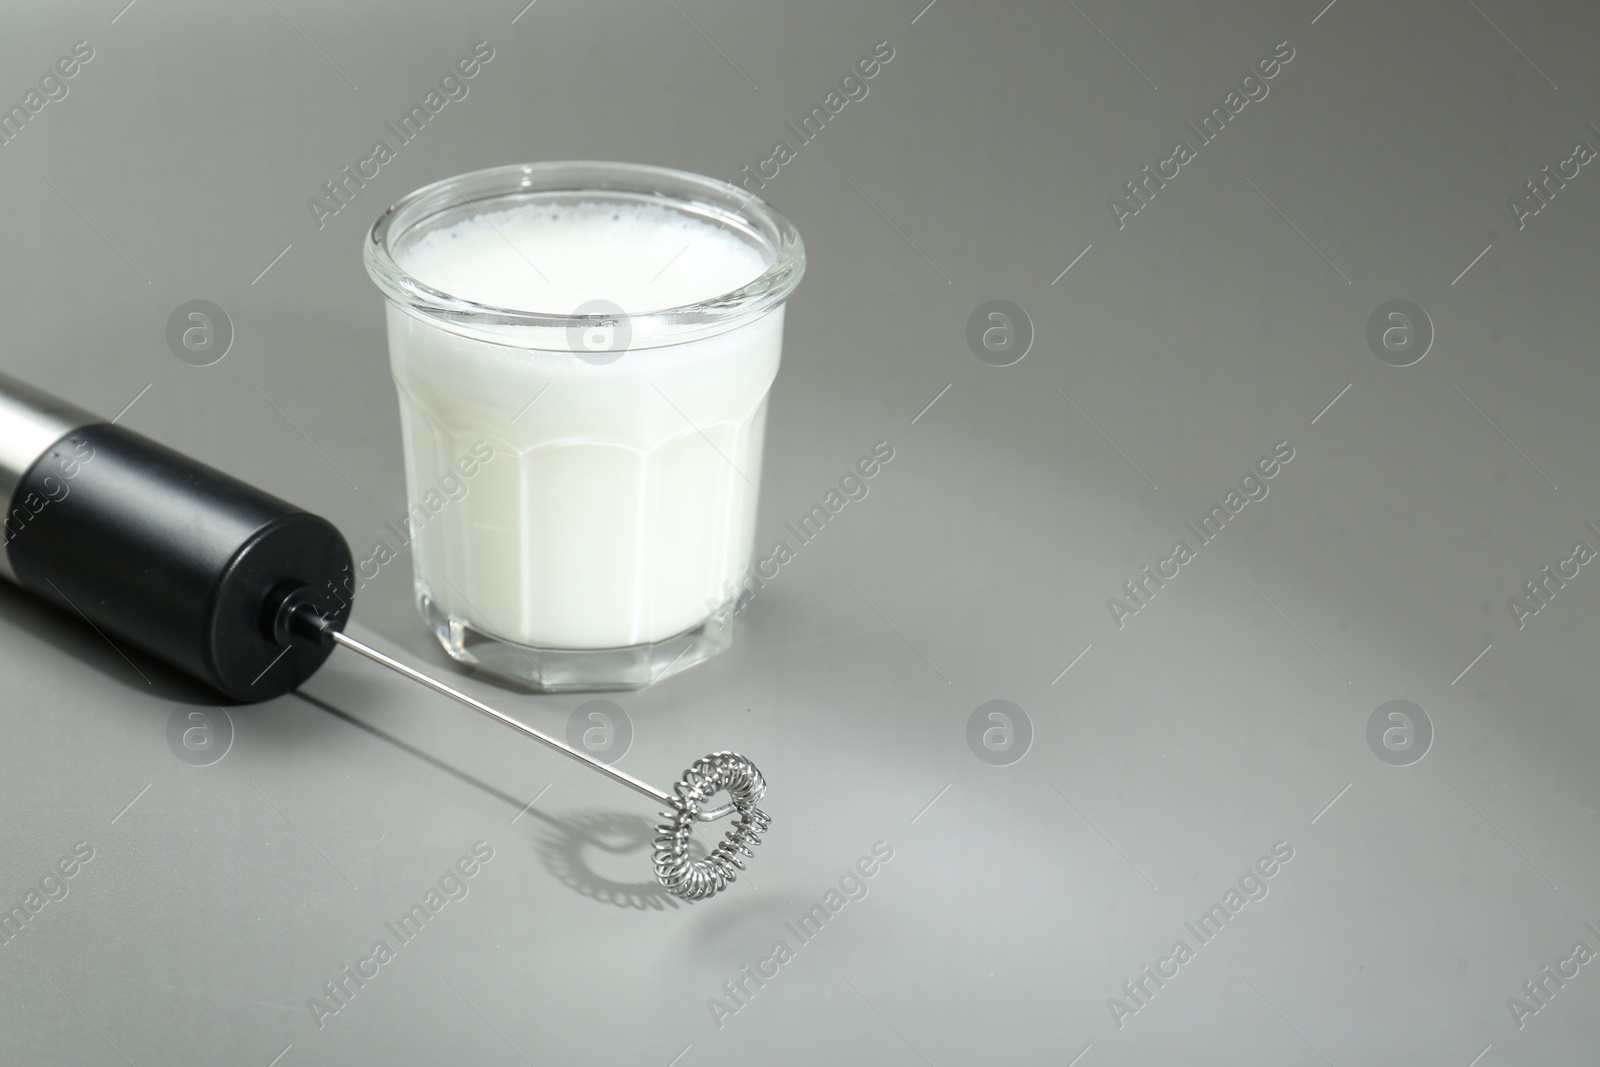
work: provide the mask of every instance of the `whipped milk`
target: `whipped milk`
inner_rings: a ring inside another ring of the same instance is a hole
[[[736,581],[751,556],[767,396],[779,365],[783,307],[720,334],[653,348],[642,330],[615,362],[589,362],[570,351],[533,349],[519,325],[461,335],[389,303],[390,359],[399,394],[410,502],[439,504],[412,540],[417,586],[445,612],[490,636],[538,649],[599,649],[656,642],[700,625]],[[420,235],[395,257],[406,272],[427,286],[479,304],[563,316],[600,299],[632,316],[693,303],[736,290],[765,272],[771,257],[724,228],[666,205],[537,202],[485,213]],[[468,479],[459,464],[483,441],[495,451]]]

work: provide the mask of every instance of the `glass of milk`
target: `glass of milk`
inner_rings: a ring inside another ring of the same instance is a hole
[[[554,162],[497,167],[429,184],[396,203],[374,224],[364,247],[365,268],[386,296],[390,362],[399,400],[410,511],[403,532],[411,542],[418,607],[451,657],[541,691],[639,688],[728,648],[752,549],[768,392],[779,366],[785,301],[804,273],[804,248],[794,225],[757,198],[721,181],[659,167],[607,162]]]

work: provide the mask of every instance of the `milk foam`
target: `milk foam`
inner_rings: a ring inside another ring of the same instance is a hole
[[[581,202],[489,211],[425,234],[402,251],[399,263],[411,275],[439,290],[482,304],[524,311],[567,314],[591,299],[607,299],[634,314],[692,304],[735,290],[758,277],[768,265],[763,253],[718,225],[661,205]]]

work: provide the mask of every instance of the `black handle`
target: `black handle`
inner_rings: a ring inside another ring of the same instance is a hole
[[[289,595],[312,606],[337,630],[348,620],[354,587],[353,560],[344,538],[331,523],[120,426],[94,422],[71,430],[42,452],[15,485],[6,519],[6,554],[17,583],[89,621],[114,641],[128,641],[202,680],[234,700],[254,702],[284,694],[310,677],[332,652],[331,643],[274,629],[280,608]]]

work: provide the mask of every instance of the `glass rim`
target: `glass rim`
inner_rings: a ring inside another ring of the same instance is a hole
[[[771,261],[760,275],[740,287],[687,304],[626,312],[635,337],[650,336],[652,347],[721,332],[757,318],[784,303],[800,281],[805,265],[804,245],[791,221],[757,196],[727,182],[686,171],[654,165],[605,161],[545,161],[497,166],[437,180],[408,193],[383,212],[364,237],[363,262],[368,274],[390,302],[449,328],[470,332],[474,326],[516,326],[565,331],[615,324],[616,313],[605,310],[581,313],[536,312],[477,302],[428,285],[399,265],[393,246],[409,231],[444,211],[464,207],[477,214],[478,206],[525,193],[592,193],[598,199],[619,195],[651,199],[757,237],[769,249]]]

